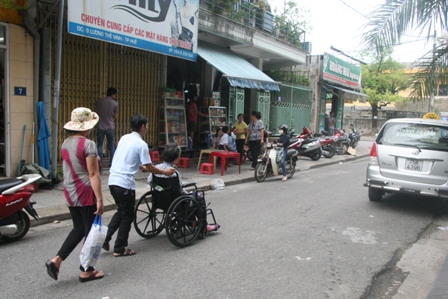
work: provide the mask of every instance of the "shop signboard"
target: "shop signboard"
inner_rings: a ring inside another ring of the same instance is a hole
[[[336,57],[326,53],[324,54],[323,67],[323,80],[338,84],[349,88],[356,89],[361,89],[361,67],[353,65],[347,62]]]
[[[199,0],[109,0],[105,1],[91,0],[68,0],[68,29],[69,33],[145,50],[151,51],[196,62],[197,54],[198,16]]]

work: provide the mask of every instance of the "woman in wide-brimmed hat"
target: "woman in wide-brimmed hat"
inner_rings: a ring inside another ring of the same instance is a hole
[[[64,127],[70,135],[62,145],[62,152],[64,183],[64,192],[69,210],[73,221],[73,227],[57,254],[53,259],[46,262],[47,274],[57,281],[61,264],[77,246],[88,234],[94,220],[95,214],[102,215],[104,207],[101,186],[101,179],[99,171],[97,148],[95,142],[86,138],[99,119],[98,115],[87,108],[81,107],[73,110],[71,114],[71,121],[67,122]],[[90,267],[87,270],[80,266],[81,273],[78,279],[82,282],[102,278],[105,274]]]

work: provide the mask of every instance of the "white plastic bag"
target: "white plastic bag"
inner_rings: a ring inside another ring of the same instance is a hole
[[[216,179],[213,179],[211,183],[211,188],[215,190],[220,190],[224,189],[225,185],[223,180],[220,178]]]
[[[81,251],[80,256],[80,262],[82,266],[86,269],[90,266],[90,267],[94,267],[97,262],[104,242],[107,234],[108,227],[102,225],[102,216],[96,215],[90,231],[86,239]]]

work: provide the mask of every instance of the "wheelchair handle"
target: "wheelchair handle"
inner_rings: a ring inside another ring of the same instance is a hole
[[[188,184],[184,184],[183,183],[182,188],[192,187],[193,185],[196,189],[196,183],[186,183]]]

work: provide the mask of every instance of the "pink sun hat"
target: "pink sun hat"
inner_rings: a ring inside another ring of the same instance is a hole
[[[72,131],[84,131],[92,129],[99,121],[99,117],[97,113],[93,112],[89,109],[84,107],[78,107],[72,111],[71,116],[71,120],[64,125],[64,129]]]

